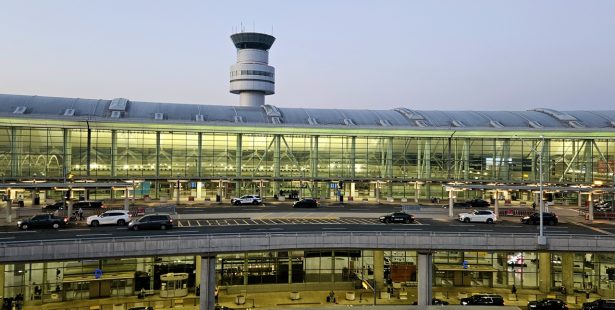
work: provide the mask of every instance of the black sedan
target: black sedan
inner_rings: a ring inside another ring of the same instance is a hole
[[[554,225],[558,224],[558,217],[555,213],[549,212],[543,212],[543,224],[550,225]],[[538,225],[540,222],[540,213],[534,213],[529,216],[528,216],[521,218],[521,222],[525,224],[529,224]]]
[[[66,226],[68,222],[68,218],[55,216],[51,214],[40,214],[32,217],[28,219],[22,220],[17,221],[17,227],[20,229],[26,230],[30,228],[50,228],[57,229]]]
[[[472,208],[472,205],[470,203],[466,202],[456,202],[453,204],[453,208]]]
[[[60,201],[53,204],[42,207],[42,210],[43,212],[50,211],[62,210],[64,207],[64,202]]]
[[[527,306],[529,310],[568,310],[568,306],[567,305],[563,300],[554,298],[547,298],[535,301],[530,301]]]
[[[383,223],[405,223],[407,224],[415,222],[415,220],[414,216],[403,212],[396,212],[382,216],[379,217],[379,221]]]
[[[293,203],[293,208],[317,208],[319,204],[315,199],[311,198],[304,198],[300,200]]]
[[[611,309],[615,309],[615,299],[600,299],[590,302],[584,302],[583,305],[582,310],[594,310]]]
[[[490,206],[490,203],[482,199],[477,199],[473,199],[466,202],[472,206],[472,208],[486,207]]]

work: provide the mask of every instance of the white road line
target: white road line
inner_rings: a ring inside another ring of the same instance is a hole
[[[112,236],[112,234],[78,234],[75,236],[79,237],[83,237],[100,236]]]
[[[255,229],[249,229],[252,231],[276,231],[285,230],[282,228],[264,228],[260,229],[259,228]]]
[[[345,230],[348,228],[338,227],[325,227],[321,229],[325,230]]]
[[[201,231],[194,230],[190,231],[192,230],[183,230],[181,231],[174,231],[176,232],[170,231],[166,232],[166,234],[173,234],[190,233],[198,233]]]
[[[201,222],[200,224],[199,220],[196,220],[197,225],[200,226],[201,226]]]
[[[481,232],[479,233],[486,232],[492,232],[495,230],[469,230],[466,232]]]

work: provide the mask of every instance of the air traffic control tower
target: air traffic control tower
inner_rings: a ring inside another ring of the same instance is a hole
[[[251,32],[244,32],[231,35],[231,38],[237,50],[237,62],[230,69],[230,91],[231,93],[240,95],[240,106],[259,106],[264,105],[264,96],[274,94],[274,89],[275,83],[274,79],[275,71],[274,67],[268,65],[268,52],[275,40],[275,37],[266,34]]]

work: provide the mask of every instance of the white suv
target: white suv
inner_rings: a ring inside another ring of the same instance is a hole
[[[245,195],[238,198],[232,198],[231,200],[231,204],[236,205],[248,204],[252,204],[257,205],[262,203],[262,199],[260,196],[256,195]]]
[[[465,223],[476,222],[494,223],[497,219],[496,215],[493,211],[489,210],[474,210],[473,212],[467,213],[460,213],[458,216],[458,220]]]
[[[86,222],[88,226],[95,227],[101,225],[118,225],[122,226],[131,221],[131,215],[129,211],[121,210],[109,210],[99,215],[95,215],[87,217]]]

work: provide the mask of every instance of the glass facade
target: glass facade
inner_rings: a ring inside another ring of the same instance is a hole
[[[520,137],[504,138],[486,138],[460,133],[448,138],[410,135],[398,136],[394,132],[380,131],[354,135],[350,132],[329,135],[235,133],[224,127],[210,131],[181,131],[102,129],[5,127],[0,127],[0,176],[5,182],[36,179],[63,180],[69,174],[75,179],[95,179],[102,182],[107,181],[139,180],[152,182],[152,186],[140,189],[139,194],[155,197],[172,195],[170,179],[183,179],[182,190],[189,194],[195,183],[211,195],[214,191],[225,196],[253,193],[257,186],[264,196],[280,195],[280,190],[301,191],[304,196],[325,197],[338,195],[353,196],[358,199],[377,196],[400,198],[417,196],[414,186],[418,183],[422,191],[418,195],[425,197],[446,195],[440,184],[455,181],[482,183],[495,182],[522,184],[539,182],[539,158],[542,154],[544,182],[555,185],[589,185],[597,183],[613,186],[615,163],[615,139],[591,139],[551,137],[533,139]],[[331,184],[340,181],[344,184],[340,187]]]

